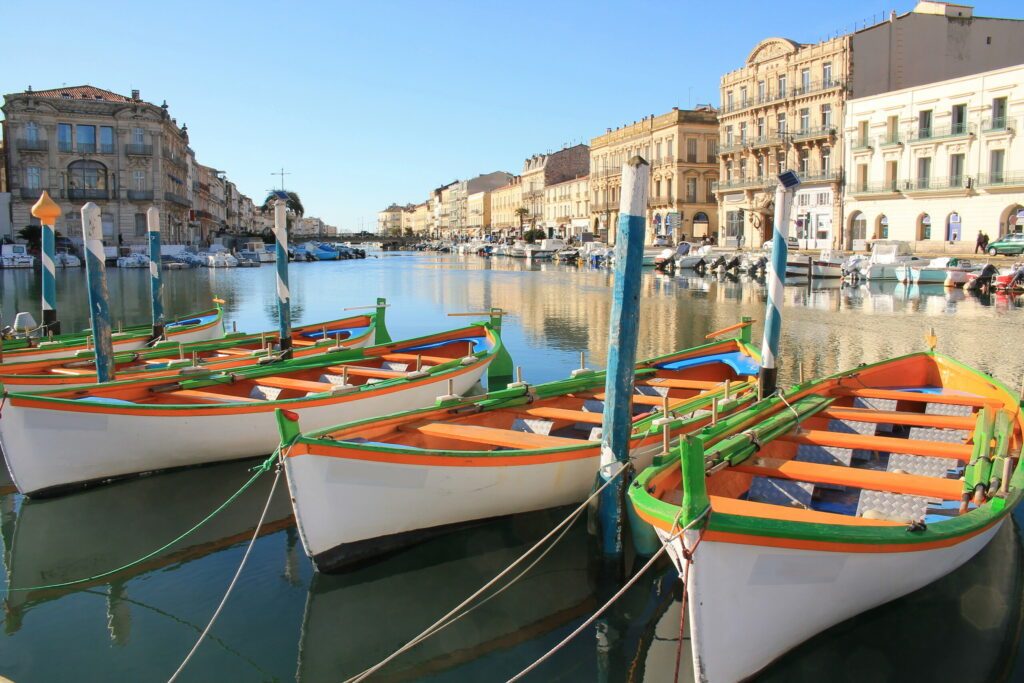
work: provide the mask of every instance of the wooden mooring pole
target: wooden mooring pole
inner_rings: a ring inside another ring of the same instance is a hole
[[[41,221],[41,258],[42,298],[42,323],[44,330],[44,334],[60,334],[60,325],[57,314],[56,286],[55,269],[55,221],[61,214],[60,206],[50,198],[47,192],[43,190],[38,201],[31,209],[31,214]]]
[[[106,382],[114,379],[114,369],[111,322],[109,308],[109,298],[105,275],[105,255],[102,240],[103,231],[101,210],[97,204],[89,202],[81,208],[82,225],[85,250],[87,283],[92,332],[95,348],[95,359],[98,382]]]
[[[800,183],[799,177],[791,169],[779,174],[779,184],[776,188],[775,202],[774,231],[771,260],[767,278],[767,290],[768,294],[762,348],[762,360],[759,380],[759,396],[767,397],[774,393],[777,385],[777,358],[782,322],[782,311],[788,249],[787,242],[790,208],[795,189]],[[810,281],[811,272],[809,268],[807,277]]]

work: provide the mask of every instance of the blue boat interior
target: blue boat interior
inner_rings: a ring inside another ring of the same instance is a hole
[[[756,375],[759,371],[759,365],[755,359],[739,351],[732,351],[723,353],[694,357],[658,364],[654,367],[669,370],[676,370],[714,363],[723,363],[727,365],[738,375]]]

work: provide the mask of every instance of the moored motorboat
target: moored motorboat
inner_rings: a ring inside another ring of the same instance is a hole
[[[921,588],[969,561],[994,536],[1020,499],[1024,476],[1019,464],[1023,422],[1016,394],[988,376],[933,351],[900,357],[803,384],[725,419],[683,442],[678,459],[644,471],[628,492],[637,515],[651,525],[689,585],[688,615],[694,664],[701,680],[726,683],[749,679],[788,650],[841,621]]]
[[[151,379],[117,381],[83,388],[32,393],[8,393],[0,426],[0,440],[13,482],[26,495],[47,494],[140,473],[256,456],[272,451],[278,440],[273,418],[274,409],[281,407],[302,415],[308,423],[323,428],[341,419],[360,419],[425,405],[449,391],[462,394],[476,384],[490,366],[492,378],[508,375],[509,358],[492,323],[485,323],[400,342],[267,363],[192,379]]]
[[[878,281],[899,280],[900,266],[905,264],[920,265],[927,261],[914,255],[908,242],[895,240],[879,240],[872,244],[870,258],[860,263],[856,275],[861,279],[872,281]]]
[[[303,436],[293,414],[279,413],[283,457],[302,541],[318,570],[329,571],[474,521],[570,504],[586,498],[598,472],[605,374],[582,369],[568,379],[532,386],[521,384],[471,399],[441,399],[432,407],[332,427]],[[758,353],[743,338],[726,340],[640,362],[637,367],[631,455],[642,467],[662,451],[664,442],[711,422],[713,405],[722,416],[752,401],[750,377],[758,371]],[[667,410],[681,417],[681,424],[664,434],[657,422]]]
[[[919,285],[932,284],[946,284],[947,274],[950,270],[972,270],[970,262],[956,257],[941,257],[932,259],[925,264],[916,264],[912,262],[903,263],[898,269],[897,276],[900,282]]]
[[[786,276],[807,277],[809,273],[811,278],[820,279],[843,278],[843,267],[846,259],[841,253],[826,249],[822,249],[817,257],[812,257],[790,254],[787,261],[786,270]]]

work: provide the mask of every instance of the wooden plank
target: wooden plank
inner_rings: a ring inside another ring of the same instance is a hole
[[[802,430],[781,436],[778,440],[794,443],[847,448],[855,448],[873,451],[891,452],[947,458],[954,458],[964,462],[969,461],[973,448],[968,445],[921,440],[876,436],[870,436],[852,433],[840,433],[817,430]]]
[[[415,364],[418,357],[425,364],[431,364],[435,365],[450,362],[458,358],[408,353],[390,353],[380,356],[383,360],[395,362],[411,363],[409,370],[415,370]]]
[[[95,373],[95,370],[83,369],[61,368],[53,368],[49,371],[53,374],[71,376],[91,375]]]
[[[833,406],[823,411],[818,415],[833,419],[882,424],[889,424],[973,431],[976,423],[976,418],[972,416],[956,416],[936,415],[898,411],[884,411],[861,408],[851,408]]]
[[[539,434],[472,425],[455,424],[444,422],[427,422],[406,425],[399,428],[403,431],[415,431],[432,436],[478,444],[527,450],[576,446],[588,442],[584,440],[550,436]]]
[[[865,519],[861,517],[815,511],[799,508],[748,501],[712,495],[710,499],[713,512],[757,518],[849,526],[905,526],[905,523],[883,520]]]
[[[652,396],[633,394],[631,398],[633,404],[652,406],[663,406],[663,398],[659,396]],[[591,395],[594,399],[603,401],[606,400],[606,394],[602,392],[600,393],[596,393]],[[679,401],[679,398],[670,398],[670,404],[672,400]]]
[[[315,346],[318,342],[311,340],[292,338],[292,346],[311,347]]]
[[[652,379],[641,380],[636,382],[637,385],[643,385],[655,387],[659,387],[683,389],[707,390],[721,388],[725,384],[721,382],[696,380],[661,378],[650,378]]]
[[[894,390],[871,389],[861,388],[837,387],[832,390],[832,395],[843,396],[851,396],[865,398],[888,399],[900,401],[910,401],[922,403],[929,403],[970,406],[975,408],[982,407],[988,404],[998,403],[998,401],[977,396],[954,394],[941,394]]]
[[[603,413],[569,409],[554,407],[535,407],[531,408],[517,408],[509,409],[517,414],[553,420],[566,420],[566,421],[601,425],[603,421]]]
[[[333,388],[332,383],[301,380],[280,376],[268,376],[266,377],[253,378],[250,380],[259,385],[299,391],[319,393],[329,391]]]
[[[244,356],[251,355],[254,351],[254,349],[247,349],[233,347],[229,348],[216,349],[216,352],[222,354],[233,356]]]
[[[329,366],[326,368],[329,372],[340,375],[347,369],[349,376],[358,377],[364,377],[388,379],[405,377],[408,373],[404,371],[388,370],[380,368],[376,368],[361,366],[337,365],[339,366]]]
[[[739,465],[732,467],[734,471],[750,474],[805,482],[829,484],[948,500],[959,500],[962,486],[960,481],[956,480],[839,466],[770,458],[752,458]]]
[[[261,399],[257,399],[245,396],[240,396],[221,394],[199,390],[180,390],[173,392],[172,396],[186,398],[198,401],[218,403],[239,402],[261,402]]]

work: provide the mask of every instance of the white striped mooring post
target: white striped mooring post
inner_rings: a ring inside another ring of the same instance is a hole
[[[759,380],[759,392],[762,397],[767,397],[774,393],[777,385],[777,359],[782,322],[782,310],[788,251],[787,240],[790,211],[795,189],[801,182],[795,171],[787,170],[778,176],[779,184],[776,188],[774,218],[774,230],[771,262],[767,278],[767,300],[762,351],[762,359]]]
[[[41,270],[42,286],[42,321],[44,333],[60,334],[60,325],[57,315],[56,284],[55,273],[55,222],[61,213],[60,206],[51,199],[47,192],[43,190],[39,199],[31,210],[31,214],[41,221],[41,254],[42,266]]]
[[[114,379],[114,370],[111,323],[109,309],[109,299],[105,275],[105,257],[102,239],[103,232],[100,208],[93,201],[82,206],[81,213],[86,262],[86,271],[92,332],[94,341],[97,378],[100,383]]]
[[[291,358],[292,352],[290,317],[290,294],[288,280],[288,246],[286,206],[287,196],[285,192],[276,192],[277,199],[274,204],[274,233],[276,245],[277,286],[279,320],[279,346],[282,358]]]
[[[633,391],[639,321],[639,300],[645,233],[645,219],[649,189],[650,165],[637,155],[623,165],[621,187],[620,214],[615,246],[614,274],[609,336],[605,407],[603,413],[600,475],[603,483],[628,465],[631,427],[631,399]],[[624,473],[611,485],[604,489],[599,497],[598,515],[602,550],[605,555],[619,556],[623,551],[623,516],[626,481]]]
[[[161,255],[160,215],[157,207],[150,207],[147,211],[147,230],[150,262],[149,266],[151,278],[152,333],[154,340],[163,336],[165,323],[162,302]]]

